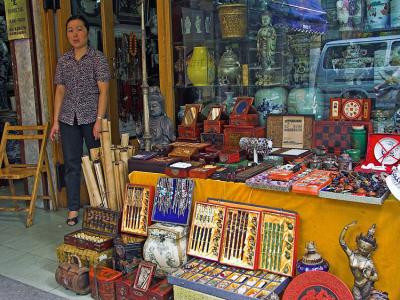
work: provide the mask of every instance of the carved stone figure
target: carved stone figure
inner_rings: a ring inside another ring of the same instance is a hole
[[[274,28],[271,24],[271,15],[267,12],[261,16],[261,27],[257,34],[257,54],[261,70],[257,75],[257,85],[265,85],[270,83],[272,79],[271,77],[272,75],[271,70],[275,63],[275,59],[274,58],[276,50],[276,32]]]
[[[352,289],[352,293],[355,300],[368,300],[373,299],[377,300],[382,299],[388,299],[388,294],[374,289],[374,284],[378,279],[378,275],[373,261],[371,256],[376,249],[377,245],[375,237],[376,225],[374,224],[370,227],[366,235],[361,234],[356,237],[357,248],[353,250],[349,248],[344,239],[346,233],[349,227],[353,226],[358,223],[354,220],[353,222],[345,226],[342,231],[339,238],[339,243],[349,259],[350,268],[354,278],[354,284]]]
[[[269,84],[272,80],[272,72],[271,70],[275,64],[276,38],[276,33],[275,29],[271,23],[271,15],[267,12],[261,16],[261,27],[257,33],[257,54],[259,62],[261,67],[261,71],[257,75],[257,85],[265,85]]]
[[[160,92],[159,87],[151,87],[149,94],[149,112],[150,116],[149,120],[151,139],[151,148],[155,145],[166,145],[176,140],[174,126],[171,120],[166,116],[164,106],[164,98]],[[137,135],[141,138],[143,134],[143,125],[138,125],[136,131],[137,131]]]

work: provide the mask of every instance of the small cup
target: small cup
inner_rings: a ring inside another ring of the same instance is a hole
[[[352,159],[353,162],[359,162],[360,160],[360,149],[348,149],[344,151],[345,153],[349,154]]]

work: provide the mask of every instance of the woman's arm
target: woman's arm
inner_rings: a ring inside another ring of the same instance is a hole
[[[109,92],[109,82],[104,82],[98,81],[97,84],[98,84],[99,92],[98,108],[97,113],[97,118],[95,124],[93,128],[93,134],[96,140],[100,137],[101,127],[101,119],[99,118],[104,118],[106,111],[108,102]]]
[[[50,138],[53,142],[54,141],[59,132],[59,116],[61,108],[64,98],[65,90],[65,86],[63,85],[58,84],[56,87],[54,105],[53,125],[50,134]]]

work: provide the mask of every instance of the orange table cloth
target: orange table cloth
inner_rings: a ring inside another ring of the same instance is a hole
[[[355,249],[355,240],[357,235],[361,233],[366,234],[368,229],[374,222],[377,226],[376,237],[378,247],[372,257],[377,270],[379,279],[375,285],[375,288],[388,292],[390,299],[400,299],[400,291],[398,287],[400,282],[400,256],[397,252],[400,245],[400,202],[391,196],[381,205],[366,204],[321,198],[313,196],[292,193],[276,192],[250,188],[244,184],[207,179],[194,179],[195,183],[193,202],[200,201],[205,201],[209,198],[215,198],[278,208],[295,211],[300,215],[300,221],[298,251],[298,260],[304,253],[304,248],[307,241],[315,241],[319,252],[330,264],[330,272],[339,277],[351,288],[353,284],[353,277],[350,271],[347,255],[342,251],[338,241],[340,232],[344,226],[355,219],[359,223],[349,229],[346,236],[346,241],[351,249]],[[155,186],[159,177],[166,175],[160,174],[134,171],[128,176],[131,183]]]

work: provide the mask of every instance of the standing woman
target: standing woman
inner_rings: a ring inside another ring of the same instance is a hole
[[[55,77],[56,87],[54,109],[54,122],[49,136],[53,142],[60,133],[64,158],[65,170],[65,179],[68,203],[68,214],[66,223],[71,226],[78,224],[78,213],[80,205],[81,158],[83,151],[83,138],[88,149],[100,147],[99,136],[101,128],[101,119],[105,117],[109,92],[110,72],[106,57],[100,52],[88,46],[88,38],[89,24],[85,18],[76,14],[69,18],[66,23],[67,38],[73,49],[64,54],[58,61]]]

